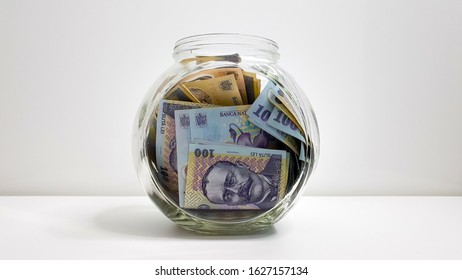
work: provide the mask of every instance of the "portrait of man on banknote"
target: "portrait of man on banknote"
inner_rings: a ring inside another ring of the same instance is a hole
[[[263,170],[259,173],[252,171],[249,166],[241,162],[219,161],[210,166],[204,175],[201,186],[203,193],[208,200],[215,204],[226,204],[231,206],[253,204],[261,209],[268,209],[274,206],[277,201],[279,179],[274,170],[278,168],[276,163],[281,159],[271,158]]]

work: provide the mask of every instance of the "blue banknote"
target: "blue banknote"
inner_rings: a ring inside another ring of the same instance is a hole
[[[169,191],[174,192],[178,191],[177,174],[177,166],[175,122],[174,112],[181,109],[196,108],[207,106],[212,106],[214,105],[187,102],[172,100],[161,100],[159,104],[159,108],[156,129],[156,165],[158,170],[159,178]]]
[[[292,136],[305,143],[306,142],[305,138],[295,123],[281,110],[275,106],[272,111],[270,116],[267,122],[267,124],[276,129]]]
[[[246,113],[251,106],[247,105],[231,106],[182,110],[175,111],[175,121],[177,140],[178,187],[180,198],[180,205],[182,208],[184,200],[182,196],[185,188],[188,160],[187,154],[188,150],[188,144],[203,141],[210,143],[238,145],[258,148],[283,149],[283,144],[274,137],[248,120]]]
[[[282,142],[286,145],[298,155],[300,155],[300,143],[292,136],[273,127],[268,124],[268,121],[275,106],[269,102],[268,97],[268,93],[271,91],[277,91],[277,86],[269,80],[268,83],[258,97],[251,106],[247,112],[250,121],[259,127],[263,130]]]

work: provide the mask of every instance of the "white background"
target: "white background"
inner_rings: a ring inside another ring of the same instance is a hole
[[[140,102],[150,85],[172,62],[171,53],[176,40],[189,35],[211,32],[237,32],[264,36],[279,42],[281,56],[280,64],[295,77],[310,99],[318,117],[321,136],[321,158],[306,193],[316,195],[462,195],[462,149],[462,1],[241,1],[57,1],[0,0],[0,195],[143,195],[134,171],[131,154],[131,137],[133,121]]]

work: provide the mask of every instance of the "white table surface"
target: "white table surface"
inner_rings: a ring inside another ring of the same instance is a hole
[[[169,220],[145,197],[5,197],[0,197],[0,259],[287,259],[462,259],[462,197],[303,197],[285,217],[267,232],[249,236],[211,236],[196,234],[182,229]]]

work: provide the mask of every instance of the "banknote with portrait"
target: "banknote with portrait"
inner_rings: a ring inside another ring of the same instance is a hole
[[[178,174],[178,185],[180,206],[183,206],[186,181],[186,176],[188,161],[188,145],[199,140],[203,140],[218,143],[232,144],[259,148],[280,149],[284,149],[283,144],[274,137],[250,121],[246,113],[251,105],[241,105],[239,106],[232,106],[177,110],[175,114],[176,139]]]
[[[207,145],[195,144],[189,144],[188,167],[185,198],[184,208],[191,209],[213,209],[228,210],[251,209],[257,210],[272,208],[282,199],[286,192],[288,176],[288,155],[286,151],[237,146]]]

